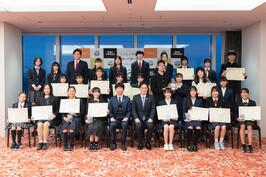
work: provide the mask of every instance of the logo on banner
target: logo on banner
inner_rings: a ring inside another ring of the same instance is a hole
[[[115,57],[117,54],[117,49],[115,48],[104,48],[104,58],[115,58]]]
[[[171,48],[171,58],[180,58],[184,56],[184,48]]]

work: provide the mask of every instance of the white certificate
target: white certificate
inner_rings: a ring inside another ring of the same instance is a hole
[[[131,87],[130,83],[124,83],[124,87],[125,86],[123,94],[130,97],[131,101],[133,98],[133,96],[139,94],[140,92],[139,88],[137,88]],[[116,95],[115,84],[112,85],[113,90],[113,94],[114,96]]]
[[[28,122],[29,117],[28,116],[28,108],[8,108],[8,122],[11,123],[19,123]]]
[[[106,117],[108,112],[108,103],[88,103],[88,115],[91,117]]]
[[[158,119],[161,120],[169,121],[171,119],[177,120],[178,118],[178,113],[176,104],[169,104],[171,105],[166,105],[158,106],[156,107],[157,111]]]
[[[90,84],[90,89],[93,89],[95,87],[99,87],[101,92],[101,94],[107,94],[108,96],[109,92],[109,81],[104,81],[92,80]]]
[[[52,83],[51,86],[52,84],[53,91],[53,95],[57,97],[66,97],[67,95],[67,91],[69,86],[68,83]]]
[[[183,80],[194,80],[194,68],[177,68],[177,73],[181,73],[183,76]]]
[[[244,120],[261,120],[261,107],[259,106],[240,106],[239,109],[239,116],[244,118]]]
[[[198,96],[203,97],[210,97],[211,95],[211,91],[212,87],[216,86],[216,83],[200,83],[196,85],[198,92]]]
[[[189,113],[190,120],[197,121],[208,121],[209,111],[209,109],[207,108],[196,107],[192,107],[189,111],[188,109],[188,115]]]
[[[59,112],[62,113],[80,113],[80,99],[61,99],[60,102],[60,107]]]
[[[89,93],[88,95],[89,87],[87,84],[74,84],[70,86],[74,86],[76,90],[76,97],[79,98],[88,98]]]
[[[218,122],[229,123],[231,122],[231,118],[230,109],[228,108],[209,108],[210,112],[210,122]]]
[[[52,116],[53,111],[52,106],[33,106],[32,109],[32,119],[36,121],[37,120],[50,120]]]
[[[241,81],[245,80],[245,68],[233,68],[229,67],[227,68],[226,69],[226,76],[227,80],[230,80]]]

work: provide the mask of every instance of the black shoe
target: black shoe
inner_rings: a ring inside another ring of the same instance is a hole
[[[193,152],[193,150],[192,146],[187,146],[187,150],[190,152]]]
[[[20,148],[19,144],[16,144],[15,149],[20,149]]]
[[[139,144],[138,145],[138,150],[142,150],[143,148],[143,144],[141,143]]]
[[[14,149],[16,149],[16,145],[18,145],[16,143],[12,143],[11,147],[9,148]]]
[[[94,144],[95,143],[91,142],[89,148],[90,151],[93,151],[94,149]]]
[[[246,144],[243,144],[241,149],[243,153],[247,153],[247,149]]]
[[[110,150],[115,150],[117,147],[115,143],[112,143],[110,147]]]
[[[38,150],[42,150],[43,143],[39,143],[37,149]]]
[[[193,152],[197,152],[198,151],[198,147],[196,146],[192,146],[192,148]]]
[[[22,143],[20,142],[16,144],[21,148],[22,147]]]
[[[121,147],[122,151],[127,151],[127,148],[125,144],[123,143],[122,142]]]
[[[99,146],[98,142],[95,142],[94,145],[94,149],[96,152],[99,148]]]
[[[64,145],[64,151],[69,151],[68,146],[69,145]]]
[[[42,150],[47,150],[48,148],[48,144],[47,143],[43,143],[42,148]]]
[[[150,150],[152,149],[151,145],[152,144],[148,143],[147,142],[146,147],[149,151]]]
[[[252,145],[248,145],[247,153],[248,152],[249,153],[253,153],[253,149]]]
[[[73,151],[74,149],[74,145],[69,145],[69,151]]]

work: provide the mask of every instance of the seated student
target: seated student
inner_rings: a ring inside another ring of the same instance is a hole
[[[144,78],[142,74],[143,73],[139,73],[137,76],[137,83],[133,84],[131,84],[132,87],[139,88],[140,84],[144,82]]]
[[[76,76],[76,82],[78,85],[82,85],[84,83],[84,79],[82,75],[80,75],[80,74]],[[86,107],[87,107],[87,98],[80,98],[81,101],[83,106]],[[84,124],[84,122],[81,122],[81,124]]]
[[[75,132],[76,134],[79,130],[81,122],[84,118],[84,104],[83,106],[81,100],[80,102],[80,113],[66,113],[62,114],[62,118],[63,120],[62,125],[63,135],[64,147],[64,151],[72,151],[74,148]],[[76,95],[76,90],[74,86],[70,86],[68,89],[68,99],[76,99],[75,93]],[[68,143],[68,141],[70,138],[70,143]]]
[[[86,123],[88,124],[86,127],[86,140],[89,138],[90,143],[89,150],[98,150],[99,146],[98,143],[100,139],[103,135],[105,124],[106,117],[100,117],[94,118],[87,114],[87,118]],[[101,97],[101,93],[99,88],[98,87],[94,87],[92,90],[92,92],[91,96],[87,101],[89,102],[86,104],[95,103],[105,103],[105,102]]]
[[[60,78],[59,79],[59,83],[68,83],[67,78],[65,74],[61,74]]]
[[[217,80],[216,75],[216,71],[212,70],[211,67],[211,60],[208,58],[204,60],[204,68],[206,75],[207,79],[211,82],[214,83],[216,83]]]
[[[150,144],[152,136],[153,130],[154,120],[153,122],[155,115],[155,104],[153,96],[148,93],[149,88],[147,83],[142,83],[139,88],[140,88],[140,94],[135,95],[133,96],[132,105],[132,115],[134,122],[135,120],[136,131],[138,142],[138,150],[142,150],[143,148],[144,131],[146,127],[147,129],[147,133],[146,148],[151,151],[151,144]]]
[[[9,123],[6,127],[11,129],[11,133],[12,141],[11,149],[18,149],[22,147],[21,139],[22,135],[22,130],[23,128],[27,128],[31,127],[31,118],[30,120],[31,114],[31,105],[30,103],[26,101],[26,93],[24,92],[20,92],[18,96],[18,102],[13,104],[12,107],[13,108],[28,108],[28,113],[29,117],[28,122],[14,123]],[[17,137],[17,142],[16,139],[16,135]]]
[[[38,138],[39,142],[38,145],[37,150],[47,150],[48,146],[49,127],[52,125],[53,125],[53,119],[58,115],[59,109],[58,105],[59,105],[57,98],[53,96],[52,87],[50,84],[45,84],[43,90],[43,94],[37,101],[37,106],[45,106],[52,105],[53,109],[53,112],[51,116],[50,114],[50,120],[39,120],[34,123],[37,125]]]
[[[224,142],[223,142],[226,132],[226,123],[222,122],[213,122],[211,126],[215,128],[214,135],[214,140],[215,140],[214,144],[214,148],[217,150],[223,150],[225,149]],[[208,98],[206,102],[206,107],[209,108],[224,108],[226,107],[219,93],[218,87],[213,87],[211,91],[211,97]]]
[[[201,131],[201,121],[188,121],[187,124],[187,150],[191,152],[194,151],[194,152],[198,151],[198,143]],[[188,96],[184,99],[183,106],[183,113],[184,121],[188,116],[189,118],[188,110],[192,108],[193,106],[198,107],[203,107],[203,103],[201,98],[198,98],[197,92],[197,88],[195,86],[191,86],[189,90],[189,92]],[[193,135],[193,142],[191,145],[191,141]]]
[[[61,74],[60,64],[57,62],[53,62],[52,66],[51,67],[51,71],[47,77],[47,82],[50,83],[59,83],[59,80],[62,73]]]
[[[130,98],[127,96],[123,95],[124,89],[124,85],[123,83],[119,83],[115,85],[116,94],[118,95],[111,97],[108,104],[108,108],[110,112],[110,124],[111,144],[110,149],[112,150],[116,149],[116,129],[119,125],[120,126],[122,127],[121,140],[122,141],[121,148],[124,151],[128,150],[127,149],[125,143],[126,143],[127,131],[128,124],[131,116],[131,107]]]
[[[101,58],[96,58],[94,62],[95,62],[95,65],[93,69],[91,69],[90,74],[90,80],[98,80],[96,74],[98,68],[102,68],[103,75],[101,76],[101,80],[106,80],[107,78],[107,74],[103,69],[103,62]]]
[[[181,57],[181,65],[177,68],[190,68],[188,65],[188,58],[186,56],[182,56],[184,57]],[[187,85],[189,89],[190,85],[191,87],[192,80],[183,80],[183,84]]]
[[[257,122],[255,121],[243,121],[243,119],[242,115],[239,115],[239,110],[238,112],[239,106],[256,106],[256,102],[249,98],[249,90],[246,88],[242,88],[240,92],[240,97],[242,97],[238,100],[236,108],[236,117],[239,119],[237,119],[240,125],[240,137],[242,145],[242,152],[246,153],[247,152],[252,153],[253,151],[252,143],[253,131],[253,126],[257,124]],[[245,131],[247,127],[248,141],[248,146],[246,145],[245,140]]]
[[[116,83],[116,79],[119,73],[120,76],[121,74],[124,79],[124,81],[122,82],[126,83],[127,81],[127,71],[126,67],[124,67],[122,63],[122,59],[121,56],[117,55],[114,60],[114,66],[111,67],[109,73],[109,77],[110,85],[114,84]]]
[[[177,81],[173,84],[168,85],[170,86],[173,92],[172,97],[177,103],[178,113],[179,117],[178,120],[182,123],[184,123],[183,116],[183,101],[186,96],[187,96],[188,90],[189,89],[187,85],[183,84],[183,75],[181,73],[177,73],[176,76],[175,81]]]
[[[164,150],[166,151],[170,150],[170,151],[174,150],[173,142],[175,129],[175,126],[177,126],[177,121],[175,117],[172,117],[174,118],[167,121],[162,121],[162,123],[164,130]],[[172,93],[171,89],[170,88],[166,88],[164,91],[164,93],[165,99],[161,100],[159,103],[159,105],[168,105],[173,104],[177,105],[177,102],[173,99],[171,99]]]
[[[119,74],[116,74],[115,83],[113,84],[110,83],[109,89],[110,91],[109,97],[112,97],[113,95],[113,85],[117,84],[118,83],[124,83],[124,79],[122,74],[121,73],[117,73]]]

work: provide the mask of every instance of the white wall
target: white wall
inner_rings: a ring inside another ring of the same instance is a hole
[[[251,98],[255,100],[262,108],[262,121],[261,119],[260,124],[262,131],[262,135],[266,137],[266,79],[266,74],[265,76],[266,65],[266,22],[262,21],[242,29],[242,66],[247,68],[248,79],[242,83],[242,87],[246,87],[250,89],[250,94]]]
[[[22,61],[22,35],[20,30],[13,26],[9,24],[5,23],[0,23],[0,84],[1,82],[0,89],[0,122],[1,120],[0,129],[0,136],[5,136],[5,131],[7,112],[7,108],[12,106],[12,103],[16,102],[18,93],[22,90],[22,66],[23,68]]]

